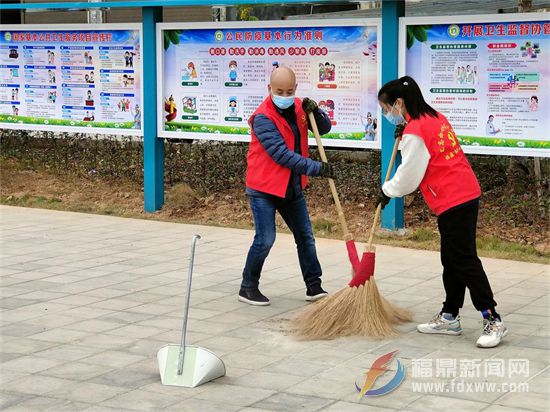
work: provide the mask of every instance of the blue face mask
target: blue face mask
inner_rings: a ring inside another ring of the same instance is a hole
[[[393,116],[393,110],[395,106],[395,101],[394,104],[389,112],[385,113],[384,115],[389,122],[394,125],[397,125],[401,124],[406,123],[406,121],[400,111],[397,116]]]
[[[294,104],[295,96],[281,96],[273,94],[272,96],[272,100],[275,105],[280,109],[283,110],[288,108]]]

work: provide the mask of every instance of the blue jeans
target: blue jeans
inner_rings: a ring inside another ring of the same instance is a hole
[[[249,196],[251,209],[253,214],[256,233],[248,254],[243,273],[242,288],[247,289],[258,288],[262,267],[276,239],[275,212],[278,211],[292,232],[297,246],[299,261],[304,281],[307,287],[321,283],[322,271],[317,257],[315,243],[306,202],[303,194],[300,190],[292,199],[285,199],[263,194],[259,195],[253,193]]]

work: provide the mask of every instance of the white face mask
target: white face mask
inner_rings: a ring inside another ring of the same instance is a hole
[[[400,110],[397,116],[393,115],[393,110],[397,101],[393,103],[391,110],[384,114],[384,115],[389,122],[394,125],[398,125],[401,124],[406,123],[406,121]]]
[[[293,104],[294,104],[295,97],[294,95],[288,96],[281,96],[273,94],[272,95],[272,100],[275,105],[282,110],[289,108]]]

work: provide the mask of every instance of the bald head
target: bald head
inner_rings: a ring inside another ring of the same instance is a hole
[[[271,94],[282,96],[291,96],[295,94],[296,86],[296,77],[292,69],[284,66],[274,69],[271,74],[270,81],[268,88]]]

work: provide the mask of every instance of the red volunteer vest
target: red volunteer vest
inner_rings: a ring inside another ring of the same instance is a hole
[[[474,199],[481,195],[479,183],[460,145],[452,127],[443,114],[439,113],[437,118],[425,115],[417,119],[410,119],[404,130],[403,134],[413,134],[422,138],[430,154],[430,160],[424,177],[420,184],[420,190],[427,204],[434,213],[438,215],[453,207]]]
[[[255,135],[253,129],[253,123],[256,115],[262,114],[272,121],[281,134],[287,146],[290,150],[294,151],[295,147],[295,137],[289,124],[277,110],[269,95],[248,120],[251,130],[251,140],[247,157],[246,186],[252,189],[284,198],[285,196],[291,173],[290,169],[278,165],[265,150]],[[308,158],[308,125],[307,116],[302,107],[301,100],[296,98],[294,103],[297,122],[300,133],[301,149],[301,155]],[[307,184],[307,176],[301,175],[302,187],[305,188]]]

